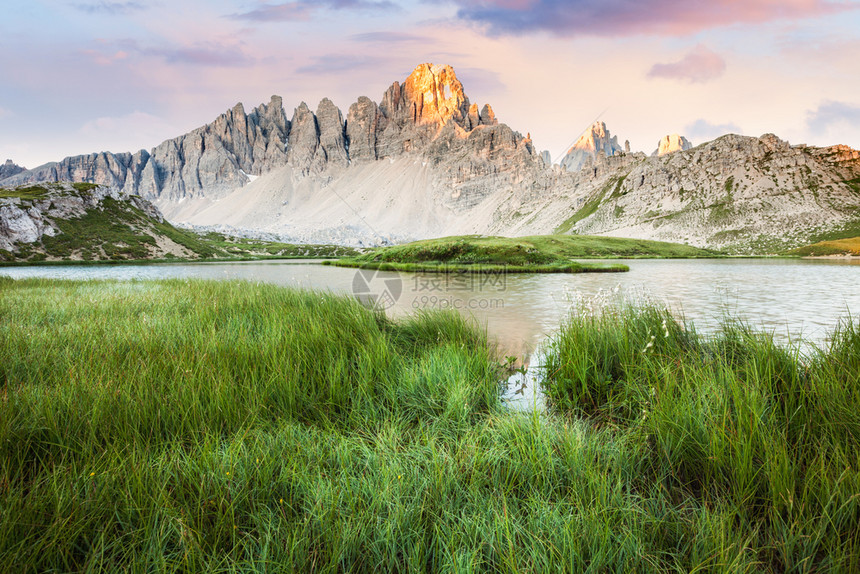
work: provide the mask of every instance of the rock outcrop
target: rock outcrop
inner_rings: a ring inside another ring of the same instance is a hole
[[[658,143],[658,148],[650,155],[655,156],[661,156],[679,151],[685,151],[692,148],[693,146],[685,137],[678,134],[664,135]]]
[[[561,166],[570,171],[574,172],[580,170],[585,164],[588,158],[595,159],[601,153],[608,157],[623,153],[624,149],[619,145],[617,136],[611,135],[604,122],[598,121],[593,124],[574,144],[560,162]]]
[[[324,98],[319,104],[316,114],[319,127],[321,155],[318,160],[320,170],[330,167],[346,167],[349,162],[349,157],[346,144],[344,119],[340,109],[335,106],[328,98]]]
[[[361,96],[357,102],[352,104],[349,109],[346,122],[346,133],[348,144],[348,155],[351,162],[368,160],[373,161],[378,158],[376,145],[381,115],[378,105],[367,97]]]
[[[132,207],[155,222],[164,222],[163,216],[153,204],[138,196],[132,196],[106,186],[92,186],[82,187],[67,183],[58,183],[47,186],[35,193],[32,188],[26,189],[22,196],[15,196],[15,189],[3,190],[4,197],[0,197],[0,249],[9,252],[18,251],[21,246],[34,244],[42,240],[44,236],[53,237],[61,233],[57,221],[78,219],[95,209],[101,209],[106,199],[112,199]]]
[[[26,170],[22,167],[16,164],[11,160],[7,158],[5,164],[0,165],[0,181],[7,178],[11,177]]]
[[[686,242],[693,245],[727,249],[739,253],[771,253],[806,243],[818,236],[860,222],[860,152],[844,146],[821,148],[791,145],[771,133],[758,138],[728,135],[691,149],[642,159],[634,163],[611,167],[593,181],[588,198],[598,203],[589,214],[571,226],[572,231],[587,234],[602,234]]]
[[[342,113],[328,98],[324,98],[319,105],[315,115],[303,101],[294,112],[291,124],[292,128],[289,139],[287,161],[296,168],[296,172],[298,178],[319,174],[329,167],[347,167],[349,160]]]

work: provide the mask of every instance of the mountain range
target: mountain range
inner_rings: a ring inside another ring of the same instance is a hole
[[[738,252],[759,252],[792,247],[860,228],[860,152],[844,146],[818,147],[791,145],[770,133],[758,138],[730,134],[694,147],[678,133],[661,138],[653,155],[630,151],[629,142],[621,146],[602,121],[591,126],[556,165],[547,152],[539,153],[530,138],[498,121],[490,105],[471,103],[452,67],[421,64],[402,83],[394,82],[377,102],[362,96],[344,113],[326,97],[313,111],[303,102],[288,116],[279,96],[247,112],[240,103],[206,125],[152,148],[132,153],[98,153],[71,157],[26,171],[8,161],[0,173],[0,187],[56,180],[99,183],[153,202],[172,223],[243,234],[270,233],[290,241],[366,245],[458,234],[529,235],[551,233],[588,233],[674,241]]]

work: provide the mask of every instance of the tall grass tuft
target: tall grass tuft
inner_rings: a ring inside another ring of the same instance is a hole
[[[860,479],[857,441],[860,430],[860,339],[857,326],[845,321],[837,329],[828,350],[803,354],[800,346],[779,346],[770,334],[756,332],[741,322],[728,320],[717,334],[705,337],[683,327],[661,308],[620,306],[600,312],[574,314],[556,338],[549,357],[547,390],[550,404],[558,413],[589,417],[593,424],[608,424],[643,448],[634,487],[649,506],[656,503],[664,514],[658,530],[675,547],[670,563],[686,568],[693,563],[677,559],[694,556],[692,543],[703,536],[699,529],[719,535],[737,559],[770,571],[851,571],[860,565]]]

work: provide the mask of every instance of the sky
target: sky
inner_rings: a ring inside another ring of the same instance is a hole
[[[756,136],[771,132],[792,143],[860,145],[860,0],[419,0],[408,2],[377,0],[94,0],[5,0],[0,35],[0,163],[8,158],[27,168],[86,152],[144,150],[209,122],[240,101],[247,111],[281,94],[289,117],[303,100],[314,110],[322,97],[329,97],[344,111],[362,94],[378,102],[390,83],[403,80],[419,63],[451,64],[472,103],[490,103],[500,121],[533,138],[536,147],[558,158],[593,121],[600,119],[620,141],[629,140],[633,150],[652,152],[663,135],[680,132],[697,145],[728,132]]]

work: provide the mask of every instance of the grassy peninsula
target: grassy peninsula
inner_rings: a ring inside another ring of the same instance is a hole
[[[771,339],[732,322],[717,336],[702,338],[658,308],[622,308],[572,317],[548,354],[548,414],[507,412],[499,397],[501,370],[484,335],[453,314],[423,314],[395,323],[347,298],[246,283],[183,281],[135,282],[70,282],[0,279],[0,571],[173,571],[442,572],[604,571],[851,572],[860,560],[860,326],[842,324],[826,349],[805,354],[775,345]]]
[[[644,240],[591,236],[552,235],[510,238],[506,237],[473,235],[475,236],[456,236],[412,242],[407,244],[376,248],[357,256],[345,258],[331,264],[341,266],[400,271],[431,272],[496,272],[504,270],[510,272],[566,273],[628,271],[627,265],[576,261],[572,259],[607,258],[681,258],[718,256],[715,252],[678,244]]]

